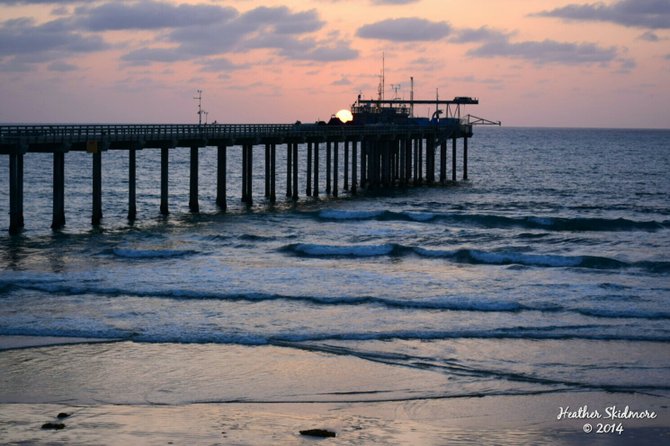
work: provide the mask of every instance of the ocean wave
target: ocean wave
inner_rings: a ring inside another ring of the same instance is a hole
[[[144,329],[140,331],[107,327],[94,327],[80,326],[74,318],[71,324],[60,323],[58,327],[31,326],[19,327],[0,327],[0,335],[17,336],[42,336],[90,338],[153,343],[208,343],[250,345],[286,345],[286,343],[298,343],[336,341],[381,341],[404,340],[432,341],[462,339],[514,339],[539,340],[567,340],[571,339],[643,342],[670,342],[670,333],[646,333],[638,331],[632,333],[610,330],[605,326],[592,325],[500,328],[492,330],[403,330],[382,332],[378,331],[324,332],[310,330],[272,333],[223,332],[219,330],[188,330],[183,327],[177,327],[173,330],[151,329]]]
[[[308,244],[303,243],[299,244],[286,245],[283,249],[290,252],[307,256],[322,257],[369,257],[386,256],[392,254],[396,248],[396,245],[392,244],[368,245],[336,245]]]
[[[651,232],[670,228],[670,220],[660,221],[640,221],[623,218],[597,218],[577,217],[523,216],[513,217],[500,215],[486,214],[445,213],[407,211],[375,210],[365,211],[355,211],[327,209],[314,214],[318,219],[329,220],[371,220],[388,221],[392,220],[437,223],[467,224],[489,228],[496,228],[519,227],[529,229],[539,229],[549,231],[587,232],[596,231],[610,232],[629,231],[647,231]]]
[[[52,294],[72,296],[89,294],[109,297],[128,296],[186,300],[219,300],[256,302],[280,300],[304,302],[316,305],[375,305],[398,309],[419,309],[452,311],[495,312],[515,312],[534,309],[513,301],[478,298],[441,297],[424,299],[400,299],[366,296],[325,296],[291,295],[256,293],[221,293],[182,289],[152,290],[129,289],[108,287],[78,285],[71,285],[60,281],[56,282],[15,283],[5,285],[10,288],[39,291]],[[553,308],[537,308],[538,311],[553,311]]]
[[[384,215],[385,211],[359,211],[345,210],[327,209],[319,212],[318,215],[319,218],[327,220],[369,220],[377,218]]]
[[[112,254],[118,257],[129,259],[144,259],[163,258],[182,257],[197,254],[197,251],[191,250],[158,249],[142,249],[120,248],[115,248],[111,250]]]
[[[36,291],[57,295],[73,296],[86,295],[100,296],[109,298],[126,296],[172,300],[215,300],[237,302],[263,302],[280,301],[301,302],[309,305],[328,306],[377,306],[397,310],[413,310],[496,313],[538,312],[543,313],[570,313],[602,319],[638,319],[659,320],[670,319],[670,313],[666,312],[628,306],[624,307],[604,309],[600,307],[588,308],[573,307],[556,303],[539,302],[531,304],[510,300],[482,297],[444,296],[416,299],[403,299],[367,296],[327,296],[271,294],[254,292],[248,293],[222,293],[183,289],[167,289],[143,290],[132,287],[128,289],[113,287],[106,287],[95,284],[71,284],[61,281],[39,282],[0,282],[0,286],[10,290],[14,289]]]
[[[487,251],[471,249],[442,250],[391,244],[332,245],[300,243],[286,245],[279,250],[300,256],[321,258],[362,257],[378,257],[391,256],[398,257],[416,255],[426,258],[435,258],[448,260],[457,263],[479,265],[519,265],[531,267],[564,268],[609,269],[637,268],[653,273],[664,273],[670,271],[670,262],[662,261],[650,261],[628,262],[608,257],[583,255],[571,256],[547,254],[536,254],[502,250],[498,251]]]
[[[670,312],[637,309],[633,308],[619,309],[591,308],[580,308],[572,310],[583,315],[601,318],[641,319],[660,320],[670,319]]]

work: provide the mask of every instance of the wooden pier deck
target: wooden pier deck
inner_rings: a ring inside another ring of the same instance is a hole
[[[328,196],[337,197],[341,187],[353,195],[360,189],[374,189],[447,182],[449,140],[452,147],[451,181],[456,181],[457,140],[462,139],[463,180],[467,180],[467,160],[468,140],[472,135],[472,125],[465,120],[449,119],[440,123],[422,126],[392,124],[358,125],[280,124],[134,125],[0,125],[0,154],[9,157],[9,231],[13,234],[20,232],[24,225],[23,210],[24,195],[23,186],[24,155],[32,152],[53,154],[53,193],[52,228],[56,230],[65,226],[65,155],[72,151],[86,151],[92,155],[92,225],[100,225],[102,217],[102,153],[112,150],[127,150],[129,159],[128,180],[128,220],[136,220],[136,151],[147,149],[161,149],[161,188],[160,214],[168,215],[168,176],[169,150],[179,147],[190,147],[189,208],[192,213],[199,213],[198,190],[198,156],[200,148],[215,147],[217,151],[216,182],[216,204],[225,211],[227,192],[227,152],[236,148],[242,150],[241,177],[241,200],[251,206],[253,194],[254,149],[263,149],[265,157],[264,167],[265,198],[270,202],[276,202],[276,146],[286,146],[286,197],[291,200],[299,200],[299,176],[304,173],[306,180],[305,196],[318,197],[322,188]],[[326,177],[323,182],[319,176],[319,162],[325,162]],[[299,172],[300,157],[304,159],[305,172]],[[343,163],[339,161],[342,147]]]

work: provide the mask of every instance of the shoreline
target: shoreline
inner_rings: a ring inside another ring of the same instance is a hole
[[[0,352],[9,350],[26,349],[44,347],[67,345],[92,344],[95,343],[109,343],[118,342],[121,340],[113,339],[94,338],[82,337],[67,337],[45,336],[6,335],[0,335]]]
[[[325,444],[405,444],[420,445],[447,444],[535,444],[540,445],[635,444],[662,444],[670,438],[670,425],[667,408],[661,420],[626,420],[622,434],[585,432],[585,420],[556,420],[556,414],[547,414],[547,396],[493,396],[422,401],[360,403],[208,403],[151,406],[133,405],[0,404],[0,432],[6,444],[104,444],[111,445],[134,444],[313,444],[314,438],[301,435],[300,430],[324,429],[337,434]],[[612,395],[575,393],[551,396],[551,405],[570,400],[607,401]],[[42,424],[49,422],[65,424],[61,430],[41,429]],[[58,420],[55,415],[66,412],[69,416]],[[658,400],[654,407],[662,406]]]
[[[0,337],[0,345],[6,350],[0,350],[0,367],[4,376],[0,390],[0,436],[5,444],[235,444],[239,445],[276,444],[313,444],[314,439],[300,434],[300,430],[327,429],[338,436],[323,440],[327,444],[398,444],[425,445],[446,444],[571,444],[663,444],[670,440],[670,399],[665,395],[567,389],[541,393],[526,392],[472,396],[446,374],[371,362],[354,357],[273,346],[150,344],[81,338]],[[595,411],[604,415],[612,405],[619,410],[654,411],[656,418],[609,420],[588,417]],[[599,426],[621,425],[621,432],[595,433]],[[45,423],[64,423],[64,429],[41,429]],[[577,415],[559,419],[568,410]],[[449,397],[455,386],[461,394]],[[60,412],[70,415],[59,420]],[[587,424],[595,431],[585,432]]]

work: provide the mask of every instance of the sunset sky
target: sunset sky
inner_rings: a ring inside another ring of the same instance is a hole
[[[203,106],[210,122],[307,122],[328,118],[340,109],[349,107],[359,93],[368,98],[375,97],[384,53],[386,70],[386,95],[409,99],[411,75],[415,79],[415,98],[470,96],[479,98],[481,105],[468,107],[465,112],[517,126],[637,127],[670,128],[670,0],[624,0],[600,2],[569,0],[194,0],[98,1],[0,0],[0,122],[120,122],[197,123],[195,90],[203,89]]]

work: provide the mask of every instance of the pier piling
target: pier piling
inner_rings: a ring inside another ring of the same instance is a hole
[[[199,151],[197,146],[192,146],[190,149],[190,170],[189,193],[189,208],[191,213],[199,213],[198,189],[199,175]]]
[[[446,162],[447,148],[447,144],[446,139],[440,140],[440,184],[445,184],[446,180]]]
[[[456,159],[457,152],[457,140],[454,136],[454,138],[452,138],[452,180],[454,183],[457,179],[457,175],[456,171],[457,167],[457,157]]]
[[[103,216],[102,211],[102,162],[101,151],[97,147],[92,155],[92,225],[96,226],[100,224]]]
[[[227,149],[226,145],[219,145],[217,148],[217,185],[216,204],[224,212],[227,208]]]
[[[271,163],[270,170],[271,181],[270,182],[270,202],[273,203],[276,201],[276,143],[271,143],[271,147],[270,162]]]
[[[351,187],[351,193],[356,195],[357,191],[357,151],[358,143],[355,139],[352,143],[352,156],[351,160],[352,164],[351,171],[352,176]]]
[[[129,164],[128,171],[128,212],[127,219],[132,222],[136,219],[137,210],[136,205],[136,149],[129,149],[128,154],[128,160]]]
[[[287,154],[286,177],[286,197],[290,198],[292,195],[292,157],[293,153],[292,149],[291,144],[287,144]]]
[[[332,149],[331,142],[329,139],[326,143],[326,185],[325,190],[327,195],[330,195],[332,191],[331,188],[331,173]]]
[[[349,140],[345,139],[344,144],[344,168],[343,189],[346,191],[350,190],[349,189]]]
[[[169,149],[166,147],[161,147],[161,190],[160,209],[160,213],[164,216],[169,215],[168,202],[168,194],[169,166]]]
[[[313,197],[318,198],[319,194],[319,151],[320,143],[316,142],[314,145],[314,166],[313,193]]]
[[[463,180],[468,180],[468,138],[464,136],[463,141]]]
[[[293,168],[292,172],[293,176],[292,199],[295,201],[297,201],[299,197],[299,191],[298,180],[299,176],[298,149],[298,143],[292,143],[292,152]]]
[[[23,153],[12,153],[9,155],[10,193],[10,221],[9,232],[13,234],[19,233],[24,226],[23,209]]]
[[[64,188],[65,177],[64,173],[65,161],[65,152],[63,151],[53,152],[53,211],[51,228],[55,230],[62,228],[65,224],[65,211]]]
[[[264,187],[265,185],[264,195],[267,200],[270,196],[270,151],[271,151],[269,142],[265,144],[264,153]]]
[[[305,192],[308,197],[312,195],[312,163],[313,143],[308,141],[307,145],[307,149],[306,172],[306,192]]]
[[[338,158],[339,148],[339,142],[335,141],[333,149],[334,150],[333,157],[333,196],[338,198],[338,178],[339,174],[338,167],[339,162]]]

